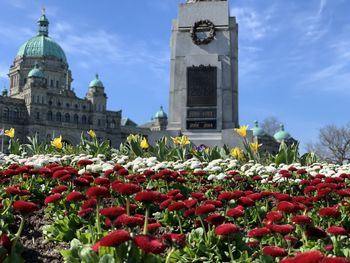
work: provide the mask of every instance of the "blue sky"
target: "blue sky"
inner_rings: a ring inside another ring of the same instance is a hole
[[[284,122],[287,130],[304,144],[316,139],[319,128],[327,124],[345,125],[349,120],[347,113],[350,95],[350,1],[341,0],[230,0],[231,15],[236,16],[239,23],[239,95],[240,123],[253,125],[254,120],[262,120],[266,117],[273,116]],[[140,124],[148,121],[161,105],[168,109],[170,39],[171,21],[176,18],[178,5],[186,0],[152,0],[120,1],[104,0],[97,1],[69,0],[44,0],[38,1],[16,0],[0,0],[0,85],[8,85],[7,72],[21,44],[37,33],[36,21],[40,15],[42,6],[46,6],[46,12],[50,22],[50,35],[64,48],[74,79],[73,86],[78,96],[85,96],[88,84],[97,71],[104,83],[109,100],[108,108],[112,110],[122,109],[124,117],[129,117]]]

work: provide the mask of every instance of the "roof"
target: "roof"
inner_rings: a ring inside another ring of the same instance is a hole
[[[275,137],[276,141],[281,142],[285,140],[287,140],[291,138],[291,135],[287,132],[286,132],[283,124],[281,124],[280,127],[280,131],[279,131],[274,134],[274,139]]]
[[[98,87],[103,88],[104,86],[102,82],[99,78],[99,76],[100,75],[96,74],[95,79],[94,79],[90,82],[89,87]]]

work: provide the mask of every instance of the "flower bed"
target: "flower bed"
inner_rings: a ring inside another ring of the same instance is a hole
[[[234,159],[219,159],[209,162],[201,162],[195,158],[185,161],[168,161],[160,162],[155,158],[138,158],[131,160],[127,157],[113,154],[111,160],[105,160],[105,156],[73,155],[58,156],[40,155],[24,158],[14,155],[0,155],[2,168],[0,175],[0,227],[0,262],[20,262],[21,257],[32,256],[26,261],[33,262],[251,262],[350,262],[349,236],[350,224],[349,216],[350,178],[350,165],[343,166],[317,163],[305,167],[299,164],[283,165],[261,165],[252,161],[244,164]],[[41,257],[43,236],[47,240],[51,254],[45,259]],[[34,227],[40,238],[36,238],[27,227]],[[33,224],[36,219],[47,224],[37,227]],[[32,239],[33,247],[28,244],[28,234]],[[37,253],[27,253],[29,246],[31,251],[37,249]]]

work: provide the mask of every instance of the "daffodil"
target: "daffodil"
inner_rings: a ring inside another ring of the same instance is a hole
[[[147,150],[150,146],[146,138],[143,138],[140,144],[141,148],[146,150],[146,148]]]
[[[90,137],[94,139],[95,137],[96,139],[96,132],[93,130],[89,130],[87,133]]]
[[[244,126],[239,127],[241,128],[235,128],[234,130],[242,137],[246,137],[247,135],[247,133],[248,125],[244,125]]]
[[[10,130],[5,130],[4,134],[12,139],[13,137],[14,139],[15,133],[15,129],[13,128],[8,129]]]
[[[137,141],[139,139],[139,135],[137,134],[131,134],[127,137],[127,141],[129,142],[133,141]]]
[[[190,144],[190,141],[188,137],[183,135],[184,136],[178,137],[171,137],[173,141],[174,144],[177,145],[186,145]]]
[[[56,149],[61,150],[63,148],[62,137],[62,136],[55,138],[51,141],[51,145],[55,147]]]
[[[232,149],[231,152],[231,156],[232,156],[236,159],[243,159],[244,155],[243,156],[243,151],[238,147],[236,147]]]
[[[250,148],[254,151],[252,152],[257,152],[258,150],[262,145],[262,144],[257,143],[259,142],[253,142],[255,143],[250,143]]]

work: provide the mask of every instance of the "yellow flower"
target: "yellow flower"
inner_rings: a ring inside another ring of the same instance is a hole
[[[174,144],[179,145],[186,145],[190,144],[190,141],[188,137],[183,135],[184,136],[178,137],[171,137],[173,141]]]
[[[86,133],[92,138],[96,138],[96,132],[94,130],[90,130]]]
[[[150,146],[146,138],[143,138],[140,144],[141,148],[144,149],[148,149]]]
[[[232,156],[237,159],[243,159],[244,156],[242,150],[238,147],[236,147],[232,149],[231,152],[231,156]]]
[[[259,151],[258,150],[262,145],[263,144],[258,144],[258,142],[253,142],[255,143],[250,143],[250,148],[255,152]]]
[[[127,141],[129,142],[133,141],[137,141],[139,139],[139,135],[137,134],[131,134],[127,137]]]
[[[234,130],[242,137],[246,137],[247,133],[248,125],[243,125],[245,126],[241,126],[240,128],[235,128]]]
[[[51,145],[55,147],[55,148],[59,150],[63,148],[62,137],[62,136],[55,138],[51,141]]]
[[[5,130],[4,134],[12,139],[13,137],[14,139],[15,133],[15,129],[14,128],[10,128],[10,130]]]

